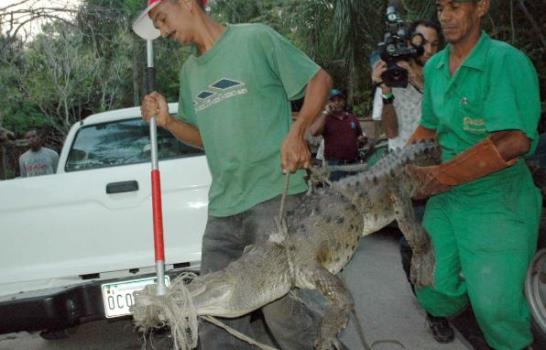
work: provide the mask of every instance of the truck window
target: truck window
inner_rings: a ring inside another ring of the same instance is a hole
[[[101,168],[149,162],[151,155],[149,137],[149,125],[139,118],[93,125],[80,128],[71,147],[65,168],[66,172]],[[159,160],[165,160],[200,155],[204,154],[202,150],[184,144],[180,142],[166,130],[158,127],[158,152]]]

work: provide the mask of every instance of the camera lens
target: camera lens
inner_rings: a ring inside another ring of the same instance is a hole
[[[391,55],[395,54],[397,50],[396,49],[396,45],[392,44],[390,44],[386,46],[386,52],[390,55]]]
[[[423,46],[425,40],[424,39],[423,35],[420,33],[414,33],[411,39],[411,44],[414,46]]]

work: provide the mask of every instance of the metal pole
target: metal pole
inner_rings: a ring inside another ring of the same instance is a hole
[[[151,167],[152,195],[153,221],[154,237],[155,259],[155,263],[157,279],[157,295],[166,295],[165,272],[165,255],[164,248],[163,225],[162,211],[161,188],[159,167],[158,158],[157,125],[156,117],[154,115],[149,122],[151,149]],[[155,90],[155,70],[153,60],[153,47],[152,40],[146,40],[147,56],[146,81],[146,86],[147,94]]]

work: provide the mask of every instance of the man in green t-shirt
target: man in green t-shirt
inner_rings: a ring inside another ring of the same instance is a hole
[[[202,246],[202,273],[208,273],[222,269],[242,255],[245,246],[267,239],[274,230],[274,219],[278,214],[284,181],[282,172],[296,172],[291,177],[288,191],[287,210],[298,205],[298,199],[306,190],[302,168],[308,166],[311,157],[303,134],[325,105],[332,83],[328,74],[280,35],[265,25],[249,24],[223,26],[207,16],[199,0],[150,0],[147,9],[150,20],[162,35],[183,45],[194,44],[198,52],[185,62],[180,72],[180,96],[178,119],[169,115],[165,98],[156,92],[145,97],[142,106],[143,117],[147,120],[153,115],[157,116],[157,124],[168,130],[183,142],[204,148],[212,176],[212,183],[209,194],[209,216]],[[312,349],[318,329],[310,315],[297,303],[288,296],[261,309],[268,327],[281,349]],[[202,324],[200,331],[200,345],[202,349],[245,349],[249,346],[213,326]],[[290,101],[304,97],[305,101],[296,122],[291,121]],[[228,321],[230,325],[243,332],[252,335],[248,316],[240,319]]]
[[[411,141],[436,137],[441,147],[443,163],[437,166],[425,167],[409,167],[408,171],[424,182],[418,197],[431,197],[427,204],[423,225],[431,237],[436,255],[434,285],[417,290],[417,297],[422,306],[433,316],[451,316],[460,312],[470,303],[488,344],[496,350],[520,350],[533,343],[528,306],[524,294],[524,281],[528,265],[535,252],[542,199],[522,158],[533,153],[537,144],[537,126],[540,115],[540,101],[537,75],[529,59],[521,52],[505,43],[493,40],[480,29],[480,22],[489,9],[490,0],[437,0],[437,12],[448,46],[430,60],[425,68],[425,86],[421,122]]]

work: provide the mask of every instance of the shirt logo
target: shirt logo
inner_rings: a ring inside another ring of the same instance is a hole
[[[463,122],[463,129],[468,132],[476,134],[481,134],[486,132],[485,121],[483,118],[473,118],[466,116],[468,117],[464,117]]]
[[[225,100],[238,96],[244,95],[248,93],[245,83],[227,78],[223,78],[209,85],[207,89],[199,92],[194,99],[194,108],[196,112],[202,111]]]

